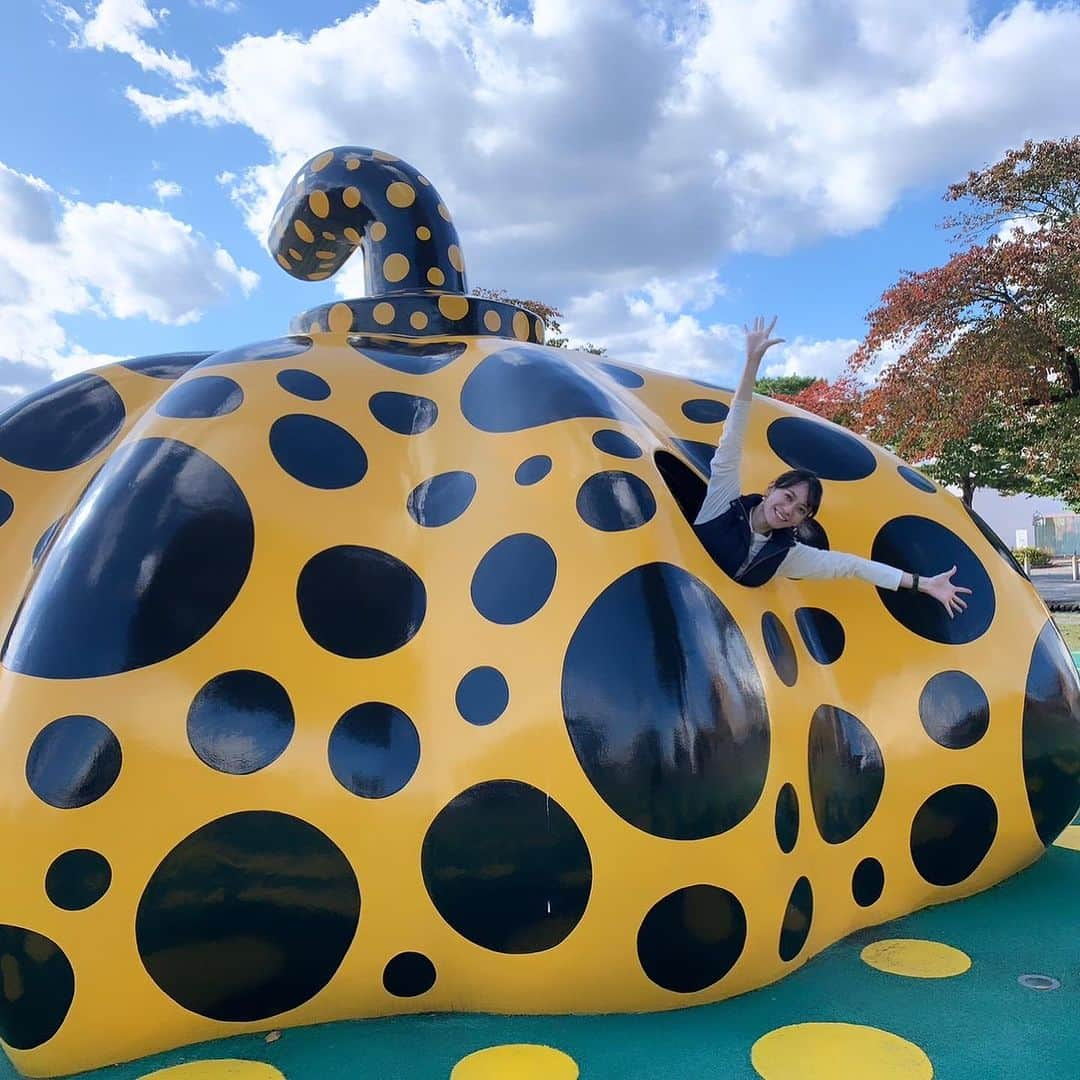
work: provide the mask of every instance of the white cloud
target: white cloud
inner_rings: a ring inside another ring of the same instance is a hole
[[[163,211],[112,202],[93,204],[62,199],[41,179],[23,175],[0,163],[0,224],[0,255],[0,381],[5,385],[26,385],[25,372],[33,368],[56,378],[115,358],[91,353],[69,339],[59,317],[87,313],[123,319],[141,317],[163,324],[180,325],[196,321],[208,306],[222,302],[237,291],[247,295],[259,281],[255,273],[237,265],[228,252],[206,240],[185,223]],[[5,377],[4,365],[22,365],[19,379]]]
[[[159,201],[163,202],[168,199],[177,197],[182,194],[182,186],[177,182],[160,179],[156,179],[153,183],[152,187]]]

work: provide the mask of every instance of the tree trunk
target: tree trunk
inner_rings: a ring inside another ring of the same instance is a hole
[[[962,500],[965,506],[971,509],[975,490],[976,491],[974,477],[967,476],[962,479]]]

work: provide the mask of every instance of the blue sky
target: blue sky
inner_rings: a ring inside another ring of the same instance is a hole
[[[261,243],[282,184],[306,157],[335,142],[374,145],[401,154],[432,178],[456,217],[472,284],[499,287],[560,305],[572,338],[605,344],[614,356],[699,376],[731,379],[739,361],[739,325],[758,311],[779,312],[788,346],[775,352],[772,369],[833,376],[864,331],[864,315],[901,270],[926,268],[948,257],[948,235],[939,229],[945,185],[1025,140],[1075,135],[1080,117],[1080,10],[1076,3],[971,3],[964,0],[700,0],[537,0],[533,4],[458,0],[297,3],[293,0],[173,0],[168,9],[139,0],[20,0],[7,12],[0,50],[8,96],[0,131],[0,408],[21,390],[119,356],[233,345],[282,333],[292,313],[361,290],[361,267],[349,265],[335,281],[304,286],[279,271]]]

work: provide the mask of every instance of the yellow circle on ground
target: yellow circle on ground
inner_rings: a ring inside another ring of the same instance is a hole
[[[513,331],[516,337],[520,340],[526,340],[529,335],[529,322],[527,317],[523,312],[519,311],[513,315],[512,325]]]
[[[284,1074],[272,1066],[263,1063],[233,1059],[194,1062],[166,1068],[143,1076],[140,1080],[285,1080]]]
[[[316,216],[323,219],[329,216],[330,209],[330,205],[328,197],[324,191],[317,190],[310,193],[308,200],[309,207]]]
[[[488,310],[484,315],[483,320],[485,327],[490,331],[494,333],[499,331],[501,327],[501,317],[495,310]]]
[[[936,942],[917,939],[884,939],[866,946],[861,953],[861,959],[869,966],[888,973],[917,978],[945,978],[962,974],[971,967],[971,960],[964,952],[951,946]]]
[[[370,233],[371,237],[374,241],[379,242],[383,240],[387,234],[387,228],[385,224],[377,221],[373,223],[370,229]]]
[[[464,318],[468,311],[468,300],[464,297],[457,295],[449,295],[445,294],[438,297],[438,307],[441,313],[447,318],[455,321]]]
[[[387,281],[395,283],[405,278],[409,272],[410,266],[408,259],[401,253],[393,253],[386,257],[383,263],[383,274]]]
[[[372,316],[377,324],[384,325],[388,325],[395,319],[395,310],[392,304],[385,302],[381,302],[376,304],[373,310]]]
[[[348,208],[352,209],[359,205],[361,201],[361,194],[358,188],[354,186],[350,186],[345,188],[342,194],[343,203]]]
[[[386,191],[386,196],[391,205],[400,208],[409,207],[415,200],[415,191],[411,185],[401,181],[395,181],[390,184]]]
[[[347,333],[351,330],[353,323],[353,312],[346,303],[336,303],[330,310],[328,317],[329,330],[333,333]]]
[[[1080,825],[1071,825],[1066,827],[1054,842],[1055,846],[1059,846],[1073,850],[1080,851]]]
[[[861,1080],[932,1080],[933,1067],[925,1052],[914,1044],[887,1031],[865,1026],[840,1023],[804,1023],[776,1029],[757,1040],[751,1051],[751,1063],[762,1080],[836,1080],[841,1077],[857,1077]]]
[[[506,1044],[480,1050],[466,1056],[452,1070],[450,1080],[577,1080],[580,1074],[577,1064],[566,1053],[547,1046],[528,1044]]]

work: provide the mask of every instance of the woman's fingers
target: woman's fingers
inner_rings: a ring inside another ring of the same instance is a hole
[[[775,327],[778,317],[777,315],[774,315],[766,333],[770,335]]]

